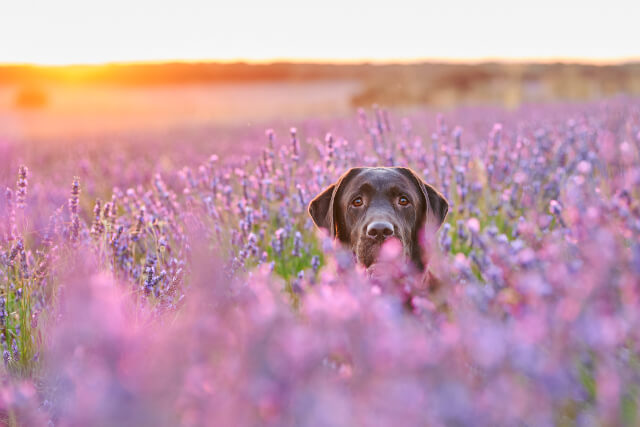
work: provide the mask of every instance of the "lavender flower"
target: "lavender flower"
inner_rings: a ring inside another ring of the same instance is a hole
[[[13,191],[7,187],[5,193],[5,197],[7,208],[6,231],[6,240],[9,242],[13,241],[16,237],[15,211],[13,200]]]
[[[26,201],[28,184],[28,170],[26,166],[20,166],[19,168],[17,184],[16,185],[17,190],[16,193],[16,207],[19,209],[24,209],[26,205]]]
[[[73,244],[77,243],[79,234],[80,225],[80,221],[78,211],[79,202],[80,186],[78,177],[74,177],[73,181],[72,186],[70,197],[68,201],[68,206],[70,214],[71,220],[71,226],[69,232],[69,241]]]
[[[294,235],[293,248],[292,252],[292,256],[296,257],[300,257],[301,255],[302,238],[302,234],[298,231],[296,231]]]
[[[297,129],[293,126],[290,130],[292,149],[292,155],[291,157],[293,161],[298,161],[299,159],[300,154],[299,150],[300,150],[299,144],[297,136]]]
[[[20,356],[18,347],[15,338],[12,342],[12,359],[16,361],[18,361],[20,360]]]
[[[97,199],[94,207],[93,214],[94,212],[94,217],[91,229],[91,234],[96,238],[100,237],[104,231],[104,225],[102,221],[101,214],[102,213],[101,200]],[[107,205],[105,209],[107,215],[109,214]]]
[[[549,211],[558,221],[562,227],[566,227],[566,225],[563,220],[562,217],[562,208],[560,204],[555,200],[551,200],[549,204]]]
[[[142,233],[144,229],[145,217],[145,212],[146,210],[144,206],[140,208],[136,223],[134,228],[131,233],[131,239],[134,243],[135,242],[139,241]]]
[[[450,231],[451,225],[448,223],[444,223],[442,229],[440,233],[440,238],[439,242],[441,250],[446,253],[450,251],[451,249],[452,239],[450,235]]]
[[[320,258],[316,255],[315,254],[312,258],[311,263],[312,268],[315,274],[316,273],[317,273],[319,269],[320,265]]]
[[[0,329],[4,329],[6,324],[6,322],[5,324],[7,314],[6,309],[6,298],[4,297],[0,297]]]
[[[150,253],[147,256],[144,268],[145,279],[144,282],[144,290],[148,295],[153,290],[153,286],[157,283],[155,275],[155,270],[157,259],[155,255]]]

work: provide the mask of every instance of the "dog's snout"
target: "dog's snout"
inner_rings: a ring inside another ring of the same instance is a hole
[[[394,233],[393,225],[391,223],[384,221],[377,221],[370,223],[367,227],[367,235],[373,238],[381,239],[385,239],[393,235]]]

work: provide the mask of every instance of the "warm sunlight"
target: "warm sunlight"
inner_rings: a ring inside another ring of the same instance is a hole
[[[1,63],[57,64],[209,59],[262,61],[276,59],[358,61],[412,60],[429,58],[453,60],[504,59],[568,59],[607,62],[640,57],[640,28],[635,21],[640,13],[640,2],[611,0],[603,10],[602,4],[573,0],[561,2],[550,0],[517,4],[507,0],[432,2],[404,0],[374,4],[361,0],[347,2],[335,0],[305,4],[292,0],[276,0],[269,2],[242,0],[236,2],[193,0],[183,2],[131,1],[90,2],[77,0],[13,2],[3,5],[0,17]]]

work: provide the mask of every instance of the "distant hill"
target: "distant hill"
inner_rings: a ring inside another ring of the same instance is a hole
[[[49,85],[100,85],[141,86],[233,82],[278,81],[355,80],[362,82],[362,90],[350,100],[354,106],[366,106],[377,103],[391,106],[421,104],[445,107],[463,104],[494,103],[510,107],[525,102],[545,101],[558,99],[585,100],[621,94],[640,95],[640,63],[601,66],[580,64],[505,64],[501,63],[463,64],[431,63],[401,64],[316,64],[294,63],[253,64],[241,63],[166,63],[162,64],[131,64],[46,67],[34,66],[0,66],[0,85],[22,86],[28,90],[32,88],[45,88]]]

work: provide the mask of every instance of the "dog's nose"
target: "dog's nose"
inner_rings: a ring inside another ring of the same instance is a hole
[[[371,222],[367,227],[367,235],[374,238],[381,238],[385,239],[390,236],[394,234],[393,227],[391,223],[384,221]]]

